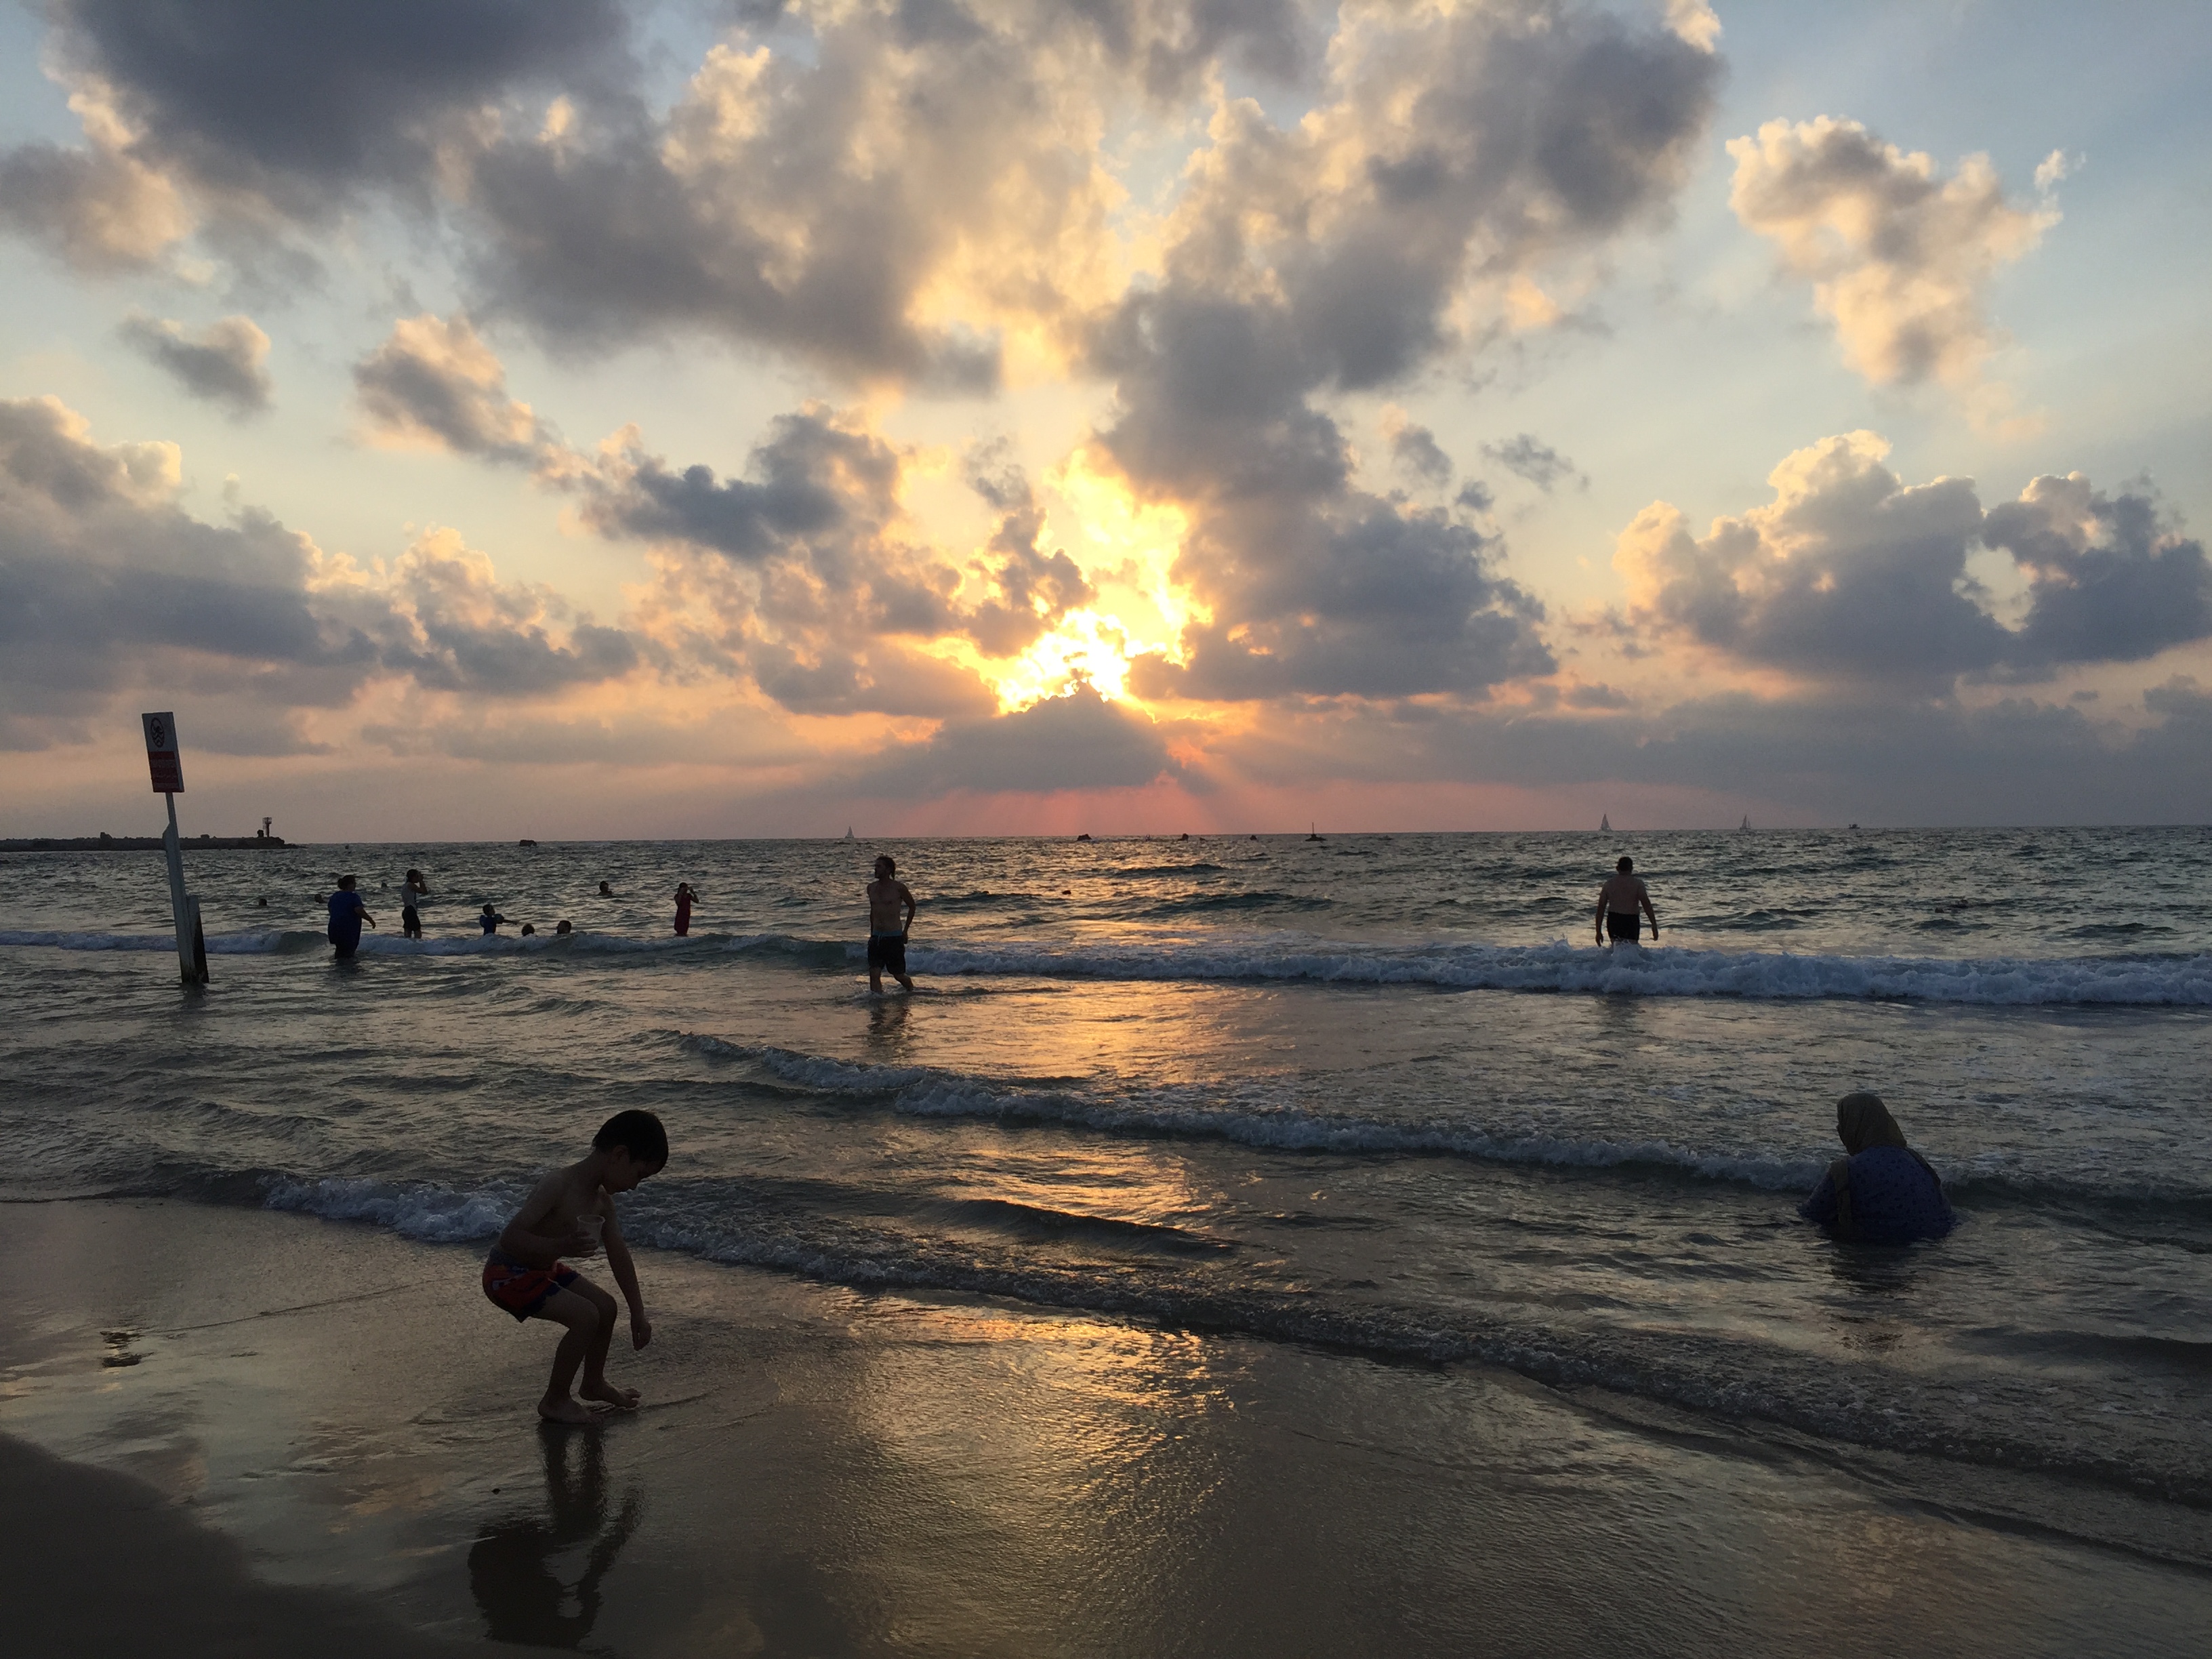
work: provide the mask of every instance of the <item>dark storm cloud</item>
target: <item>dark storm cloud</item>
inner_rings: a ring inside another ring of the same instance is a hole
[[[1107,702],[1086,686],[1044,701],[1022,711],[987,719],[950,721],[926,743],[890,750],[873,758],[852,783],[869,793],[930,796],[953,791],[1047,793],[1066,790],[1140,786],[1181,770],[1152,721],[1121,705]]]
[[[1660,626],[1747,659],[1802,675],[1929,690],[1964,674],[2029,678],[2063,665],[2138,660],[2174,645],[2212,636],[2212,586],[2202,546],[2163,526],[2155,501],[2136,493],[2105,497],[2080,476],[2036,479],[2020,501],[1984,512],[1972,480],[1948,478],[1911,489],[1880,462],[1888,446],[1871,433],[1832,437],[1788,458],[1773,473],[1774,503],[1716,523],[1705,537],[1695,538],[1678,511],[1662,505],[1646,510],[1623,535],[1616,562],[1629,577],[1641,613]],[[2000,623],[1967,566],[1977,542],[2009,552],[2027,580],[2028,614],[2018,629]]]
[[[179,323],[134,313],[118,329],[118,334],[131,349],[165,370],[191,395],[223,406],[236,417],[257,413],[268,407],[274,386],[264,366],[270,346],[269,337],[247,317],[236,315],[217,320],[193,337]]]
[[[95,76],[112,91],[118,112],[137,133],[142,154],[182,164],[197,179],[225,189],[253,191],[304,217],[317,217],[337,191],[362,182],[415,182],[429,168],[441,120],[523,86],[613,89],[627,77],[627,21],[617,0],[378,0],[372,5],[301,3],[295,0],[54,0],[51,11],[58,58],[71,70]]]
[[[24,717],[82,715],[88,698],[119,690],[152,672],[186,678],[193,662],[220,665],[221,687],[273,707],[341,706],[373,678],[399,673],[428,685],[509,696],[623,672],[635,660],[635,647],[586,622],[561,646],[541,626],[544,596],[491,583],[488,562],[403,558],[393,586],[323,581],[313,545],[267,514],[248,510],[227,526],[198,521],[176,505],[177,453],[167,444],[97,446],[78,417],[51,398],[0,402],[0,711],[23,741],[35,738]]]
[[[1525,432],[1504,443],[1482,445],[1482,453],[1547,494],[1561,481],[1572,482],[1577,488],[1588,489],[1588,479],[1567,457]]]

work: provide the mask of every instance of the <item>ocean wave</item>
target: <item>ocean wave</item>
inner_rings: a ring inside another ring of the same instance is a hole
[[[947,1291],[1155,1322],[1173,1327],[1434,1363],[1487,1363],[1559,1388],[1596,1388],[1745,1425],[1765,1424],[1849,1444],[1989,1468],[2050,1474],[2199,1504],[2212,1502],[2212,1457],[2189,1426],[2141,1414],[2096,1413],[2088,1397],[2057,1407],[2042,1377],[1981,1372],[1936,1382],[1826,1354],[1801,1354],[1738,1334],[1609,1325],[1589,1328],[1528,1322],[1520,1315],[1341,1301],[1239,1278],[1235,1251],[1183,1252],[1134,1273],[1115,1262],[1042,1255],[1029,1240],[936,1237],[816,1215],[750,1212],[708,1188],[690,1193],[680,1181],[625,1202],[623,1231],[631,1243],[870,1290]],[[267,1187],[267,1206],[373,1224],[432,1243],[468,1243],[495,1236],[520,1189],[457,1190],[417,1182],[277,1177]]]
[[[264,1200],[267,1208],[308,1212],[332,1219],[368,1222],[412,1238],[435,1243],[460,1243],[497,1237],[524,1195],[519,1186],[459,1192],[423,1182],[395,1182],[361,1177],[307,1178],[278,1176],[269,1180]]]
[[[1107,1089],[1077,1079],[995,1078],[922,1066],[885,1066],[679,1032],[671,1034],[683,1048],[744,1063],[781,1086],[872,1103],[901,1115],[1055,1126],[1143,1138],[1215,1139],[1268,1151],[1395,1157],[1448,1157],[1503,1164],[1693,1178],[1786,1194],[1808,1192],[1835,1155],[1828,1146],[1808,1148],[1697,1146],[1656,1136],[1583,1135],[1532,1128],[1502,1128],[1444,1118],[1408,1119],[1316,1111],[1188,1085]],[[2207,1196],[2202,1188],[2179,1182],[2115,1185],[2075,1162],[2058,1169],[2025,1167],[2010,1153],[1936,1160],[1948,1193],[1972,1202],[2084,1203],[2117,1212],[2179,1210],[2193,1214]]]
[[[1535,945],[1443,945],[1413,947],[1253,939],[1224,943],[909,945],[908,964],[918,972],[939,975],[1012,975],[1127,980],[1303,981],[1370,985],[1414,984],[1454,988],[1760,1000],[1873,999],[2004,1006],[2050,1004],[2212,1006],[2212,954],[1956,959],[1718,951],[1656,947],[1620,951],[1554,941]]]
[[[912,942],[907,957],[915,972],[945,977],[996,976],[1159,981],[1287,981],[1619,995],[1784,1000],[1881,1000],[2003,1006],[2039,1005],[2212,1007],[2212,954],[2148,953],[2047,957],[1945,958],[1574,945],[1563,940],[1526,945],[1444,944],[1397,945],[1273,934],[1212,941]],[[364,934],[362,957],[576,956],[720,952],[783,958],[830,970],[860,961],[862,943],[774,933],[650,937],[580,933],[568,936],[502,934],[407,939],[395,934]],[[0,945],[78,951],[158,951],[174,948],[169,934],[0,930]],[[311,951],[326,944],[321,933],[290,929],[210,935],[211,955]],[[1274,894],[1210,896],[1158,907],[1194,910],[1328,902]]]

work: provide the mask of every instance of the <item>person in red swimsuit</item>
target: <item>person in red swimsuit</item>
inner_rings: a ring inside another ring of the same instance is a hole
[[[604,1375],[617,1309],[612,1297],[561,1261],[562,1255],[588,1255],[605,1249],[608,1265],[628,1304],[633,1347],[641,1349],[652,1338],[634,1262],[623,1237],[612,1199],[665,1167],[668,1148],[665,1127],[652,1113],[633,1109],[618,1114],[600,1127],[587,1158],[544,1177],[509,1222],[485,1261],[482,1282],[487,1298],[520,1321],[542,1317],[566,1327],[538,1413],[550,1421],[582,1424],[593,1419],[586,1401],[623,1410],[636,1407],[637,1391],[611,1387]],[[580,1389],[574,1387],[580,1367],[583,1374]]]

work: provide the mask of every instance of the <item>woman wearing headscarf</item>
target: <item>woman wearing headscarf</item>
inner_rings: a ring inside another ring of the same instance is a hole
[[[1838,1133],[1848,1156],[1833,1161],[1799,1212],[1846,1242],[1894,1244],[1944,1237],[1957,1223],[1935,1170],[1911,1148],[1879,1096],[1862,1091],[1845,1096],[1838,1105]]]

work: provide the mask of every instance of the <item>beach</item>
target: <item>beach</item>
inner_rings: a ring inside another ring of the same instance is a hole
[[[490,1311],[476,1290],[473,1253],[316,1219],[152,1200],[7,1206],[0,1237],[29,1301],[5,1340],[4,1429],[13,1471],[28,1444],[84,1470],[10,1515],[9,1603],[108,1610],[144,1570],[101,1546],[95,1507],[66,1501],[104,1469],[132,1477],[149,1521],[234,1540],[277,1631],[315,1629],[314,1651],[345,1651],[334,1632],[405,1630],[405,1644],[354,1651],[453,1652],[482,1638],[623,1654],[1638,1652],[2188,1653],[2212,1613],[2203,1572],[1917,1502],[1819,1452],[1480,1367],[1391,1364],[1335,1352],[966,1298],[867,1294],[649,1254],[657,1336],[613,1370],[647,1393],[642,1411],[592,1431],[539,1430],[529,1416],[547,1343]],[[213,1575],[126,1608],[159,1629],[234,1592]]]
[[[10,1589],[45,1586],[54,1652],[153,1601],[362,1630],[365,1651],[500,1640],[617,1653],[2183,1653],[2212,1620],[2212,1321],[2204,1279],[2212,1162],[2200,1087],[2212,968],[2174,921],[2212,902],[2212,843],[2202,830],[893,842],[921,905],[908,951],[918,994],[866,995],[860,896],[872,842],[617,843],[186,853],[207,920],[213,983],[176,987],[158,860],[49,853],[0,858],[0,1230],[24,1316],[0,1325],[0,1431],[30,1492],[7,1553]],[[535,1178],[633,1107],[667,1124],[669,1165],[618,1200],[656,1334],[610,1367],[645,1409],[571,1435],[535,1423],[555,1331],[505,1316],[480,1291],[481,1256]],[[1838,1243],[1795,1212],[1837,1150],[1837,1097],[1873,1087],[1943,1177],[1960,1225],[1909,1249]],[[1596,947],[1588,906],[1621,846],[1648,876],[1664,932],[1644,947]],[[355,872],[380,928],[339,964],[313,920],[333,874]],[[429,873],[422,941],[393,937],[400,872]],[[114,1516],[161,1532],[111,1559],[87,1546]],[[485,902],[540,931],[484,936],[469,921]],[[139,1568],[207,1559],[210,1590]],[[700,893],[689,938],[670,932],[678,881]]]

